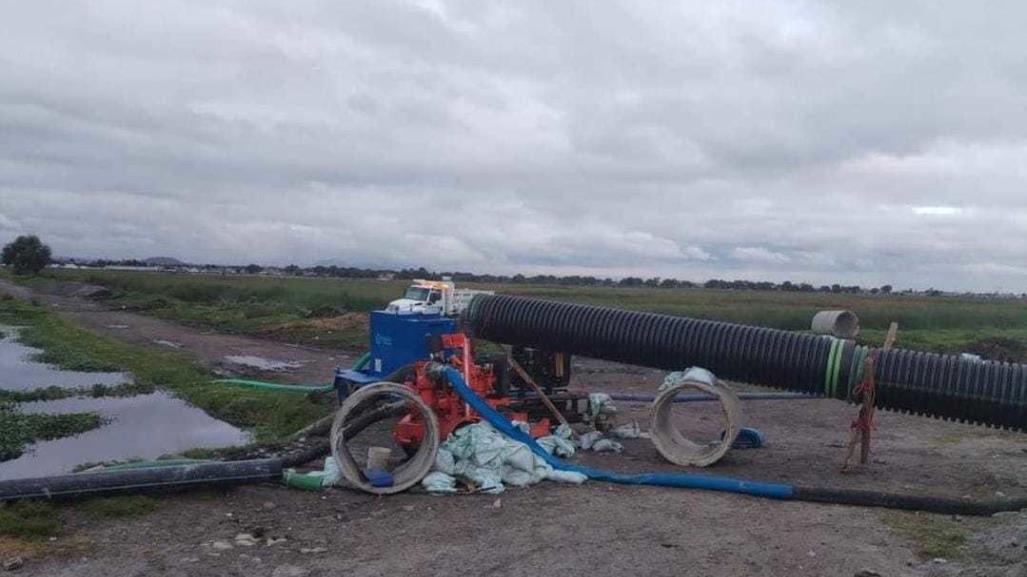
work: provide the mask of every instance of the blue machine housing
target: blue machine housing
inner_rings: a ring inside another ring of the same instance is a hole
[[[436,314],[395,314],[382,311],[373,311],[370,316],[370,359],[361,370],[337,368],[335,375],[335,385],[341,397],[345,397],[352,388],[379,381],[401,367],[430,358],[429,341],[430,336],[457,333],[456,319]]]

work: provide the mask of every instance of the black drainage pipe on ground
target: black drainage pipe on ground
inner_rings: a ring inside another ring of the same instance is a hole
[[[504,344],[544,348],[583,356],[669,370],[698,366],[711,370],[721,378],[838,399],[848,399],[855,384],[861,382],[863,361],[871,350],[851,342],[818,335],[666,315],[502,295],[476,295],[462,317],[463,328],[476,337]],[[876,403],[879,408],[1010,429],[1027,430],[1027,365],[976,360],[957,356],[894,349],[879,351],[875,371],[877,387]]]
[[[1003,512],[1017,511],[1027,508],[1027,498],[1022,497],[1005,500],[973,500],[928,496],[897,494],[874,491],[817,487],[806,487],[796,486],[790,499],[811,502],[869,507],[875,507],[953,515],[988,516]]]
[[[0,502],[27,499],[68,499],[118,495],[145,492],[171,492],[203,487],[223,487],[277,480],[282,476],[282,461],[276,458],[231,462],[207,462],[168,467],[133,469],[0,481]]]
[[[203,487],[223,487],[279,480],[285,467],[295,467],[324,456],[330,451],[329,441],[316,441],[309,447],[277,458],[233,461],[213,461],[174,466],[102,471],[45,477],[0,481],[0,502],[34,498],[55,499],[73,499],[150,492],[171,492]],[[391,417],[399,416],[408,412],[405,403],[391,403],[370,408],[355,418],[343,432],[343,438],[349,440],[372,424]]]

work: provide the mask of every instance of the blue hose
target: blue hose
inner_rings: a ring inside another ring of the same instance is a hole
[[[523,443],[531,450],[555,469],[582,473],[591,479],[631,485],[648,485],[712,490],[747,494],[755,496],[778,499],[791,499],[794,494],[794,487],[790,485],[743,480],[728,477],[682,473],[660,473],[624,474],[575,465],[567,463],[550,454],[537,443],[531,436],[514,426],[508,419],[485,402],[467,386],[459,371],[451,367],[446,367],[445,372],[451,385],[461,398],[495,428],[513,440]]]

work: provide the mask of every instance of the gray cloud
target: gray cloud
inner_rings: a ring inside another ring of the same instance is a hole
[[[1027,114],[1021,102],[1027,83],[1019,24],[1027,12],[1018,2],[994,3],[988,8],[928,3],[737,2],[655,5],[627,2],[422,2],[305,2],[19,3],[5,9],[5,34],[0,35],[0,237],[36,231],[60,254],[111,257],[170,255],[195,261],[309,263],[327,260],[364,265],[436,267],[478,271],[663,276],[700,280],[715,277],[1027,291],[1027,168]]]

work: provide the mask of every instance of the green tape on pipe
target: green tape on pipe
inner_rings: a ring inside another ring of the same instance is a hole
[[[836,339],[832,339],[832,341],[827,361],[824,380],[824,394],[827,396],[833,396],[831,391],[832,381],[831,377],[835,367],[835,363],[839,348],[840,341]]]
[[[829,397],[833,397],[833,390],[834,384],[833,377],[837,364],[839,345],[837,340],[833,341],[828,367],[827,380],[825,393]]]
[[[837,396],[837,392],[842,362],[841,362],[844,349],[844,341],[838,339],[837,344],[833,370],[832,368],[831,383],[831,391],[830,395],[833,399]]]
[[[853,365],[850,371],[850,376],[849,381],[850,389],[847,393],[845,399],[852,399],[852,390],[862,382],[864,375],[864,363],[869,354],[869,347],[863,346],[857,346],[853,353]]]
[[[859,356],[857,360],[858,362],[857,370],[853,380],[852,388],[854,388],[862,383],[866,376],[865,372],[866,366],[866,361],[870,354],[871,350],[869,347],[861,347]]]

